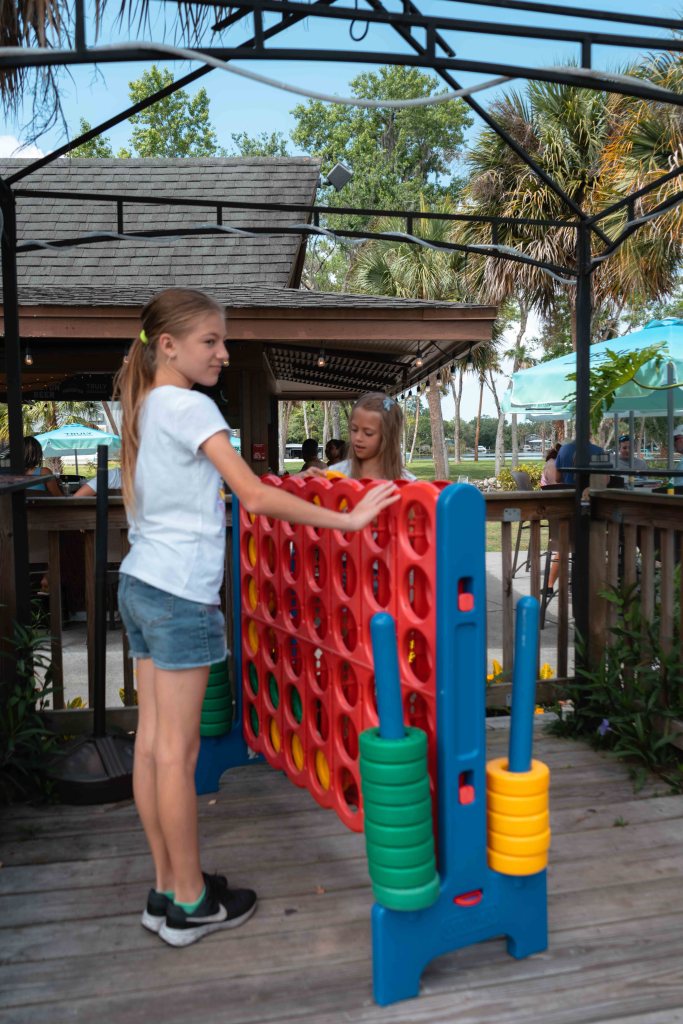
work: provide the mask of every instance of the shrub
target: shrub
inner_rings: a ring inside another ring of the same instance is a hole
[[[540,481],[543,470],[544,464],[540,462],[526,463],[519,464],[518,470],[527,472],[531,480],[534,489],[538,489],[540,485]],[[497,478],[500,484],[501,489],[508,491],[518,490],[512,476],[511,470],[507,468],[503,468]]]

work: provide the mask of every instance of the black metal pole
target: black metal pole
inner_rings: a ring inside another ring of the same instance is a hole
[[[16,203],[11,189],[4,180],[0,179],[0,209],[2,216],[0,249],[2,264],[4,338],[11,473],[22,476],[25,472],[22,411],[21,352],[19,321],[17,262]],[[22,491],[12,494],[12,523],[14,538],[14,561],[16,608],[16,621],[23,625],[30,625],[30,601],[28,541],[25,495]]]
[[[576,466],[589,466],[590,416],[590,352],[592,315],[590,229],[583,219],[577,233],[577,281],[575,310],[576,342]],[[590,565],[589,542],[590,509],[582,500],[582,496],[590,481],[590,475],[584,471],[576,472],[575,517],[575,545],[573,587],[573,607],[575,623],[575,659],[577,668],[586,664],[589,615],[589,577]]]
[[[93,663],[94,676],[93,681],[93,734],[96,738],[105,736],[106,682],[106,586],[108,523],[108,446],[98,444],[97,453],[96,535],[95,540],[95,593],[94,610],[95,622],[94,635],[95,647]]]

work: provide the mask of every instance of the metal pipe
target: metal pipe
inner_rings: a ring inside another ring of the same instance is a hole
[[[592,283],[590,262],[590,228],[583,221],[579,227],[577,246],[577,282],[575,312],[576,338],[576,464],[584,467],[589,465],[590,415],[590,351],[592,308]],[[590,474],[580,469],[575,475],[575,513],[576,519],[573,588],[573,608],[575,620],[576,662],[577,669],[586,664],[586,646],[589,618],[589,573],[590,563],[588,518],[591,511],[583,505],[582,496],[590,481]]]
[[[17,269],[16,200],[6,181],[0,178],[0,211],[2,216],[0,249],[2,264],[4,343],[10,453],[10,469],[13,474],[21,476],[25,471],[22,410],[22,381]],[[30,602],[28,539],[25,495],[22,491],[11,494],[16,606],[16,620],[19,624],[29,626],[31,613]]]
[[[105,736],[106,696],[106,586],[108,530],[108,448],[105,444],[97,446],[97,465],[96,522],[95,548],[94,639],[95,646],[93,662],[93,734],[96,738]]]

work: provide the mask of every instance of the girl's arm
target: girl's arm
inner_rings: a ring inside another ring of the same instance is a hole
[[[44,482],[48,495],[61,497],[65,496],[56,478],[53,478]],[[46,467],[42,467],[40,476],[50,475],[50,470]]]
[[[384,482],[370,490],[351,512],[339,512],[316,505],[278,488],[264,484],[233,448],[226,433],[222,430],[206,440],[201,447],[245,509],[252,514],[264,514],[291,522],[317,527],[334,528],[346,531],[360,530],[374,519],[383,509],[392,504],[401,497],[392,482]]]

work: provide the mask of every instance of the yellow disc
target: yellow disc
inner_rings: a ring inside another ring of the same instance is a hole
[[[549,801],[549,795],[547,790],[532,796],[510,796],[487,790],[487,802],[488,810],[503,815],[509,815],[515,817],[524,817],[540,814],[548,809]]]
[[[279,752],[281,748],[281,736],[279,727],[275,719],[270,718],[269,732],[272,745],[275,751]]]
[[[258,603],[258,590],[256,582],[253,577],[248,577],[248,598],[250,606],[254,611],[257,607]]]
[[[293,734],[291,740],[291,751],[293,760],[297,770],[301,771],[303,769],[305,761],[304,749],[302,743],[298,734]]]
[[[526,876],[535,874],[547,868],[547,854],[541,854],[530,857],[517,857],[506,855],[488,848],[487,852],[488,864],[491,869],[503,874],[513,876]]]
[[[507,795],[520,797],[534,795],[547,791],[549,784],[550,773],[548,767],[543,762],[532,760],[531,771],[518,773],[508,771],[508,758],[499,758],[488,762],[486,767],[487,789]]]
[[[341,512],[346,512],[349,506],[346,498],[342,498],[338,506],[338,510]]]
[[[550,846],[551,833],[548,827],[544,831],[535,835],[515,836],[500,834],[489,829],[487,835],[487,844],[488,848],[497,852],[516,857],[532,857],[546,853]]]
[[[549,829],[550,821],[548,811],[533,815],[516,817],[497,813],[489,810],[487,821],[487,826],[489,830],[501,835],[517,837],[526,836],[536,836]]]
[[[338,479],[342,479],[347,478],[345,474],[336,470],[328,469],[325,475],[327,479],[331,480]]]
[[[312,502],[317,505],[320,506],[322,505],[321,499],[320,499],[319,495],[314,495],[312,499]]]
[[[248,515],[249,519],[252,524],[255,523],[256,519],[256,515],[252,513],[248,513]]]
[[[323,751],[319,749],[316,751],[315,760],[315,767],[317,778],[324,790],[329,790],[330,786],[330,772],[327,760]]]
[[[250,534],[248,542],[248,558],[251,565],[255,567],[257,560],[257,551],[256,542],[254,536]]]
[[[248,626],[247,635],[249,644],[253,653],[257,653],[259,646],[259,636],[255,620],[250,620]]]

